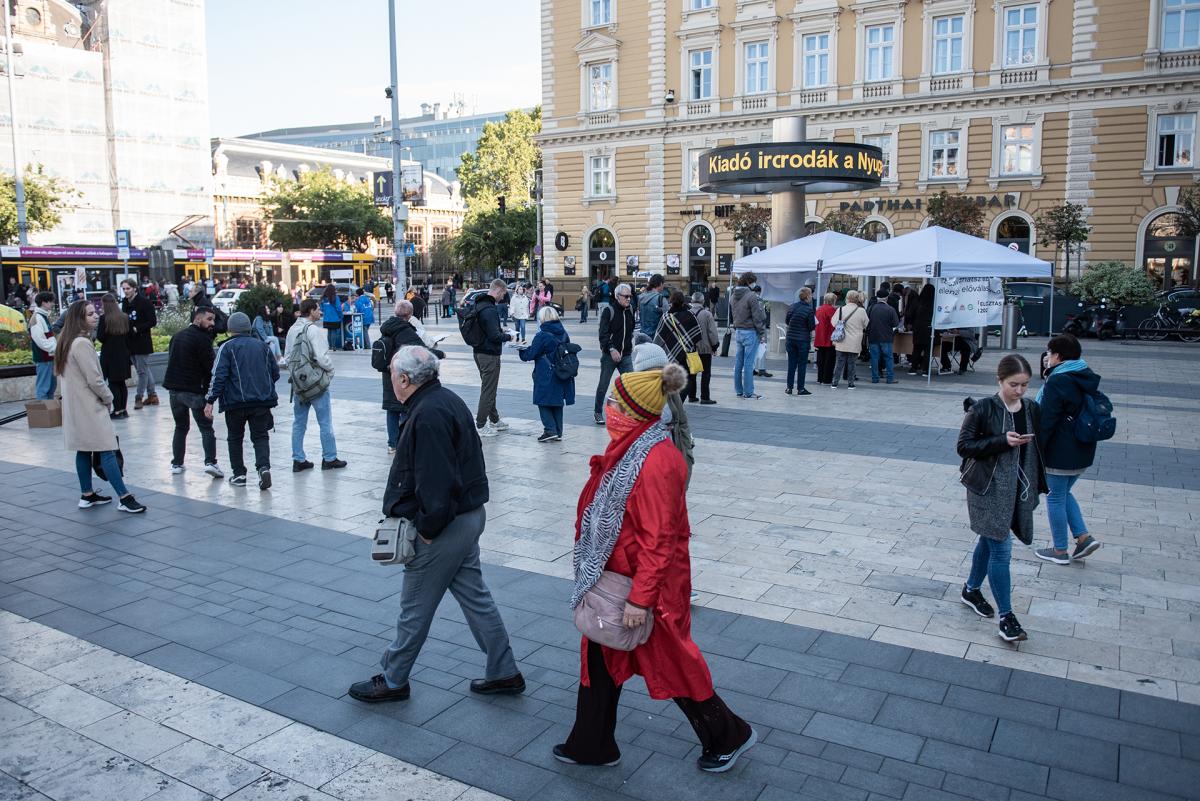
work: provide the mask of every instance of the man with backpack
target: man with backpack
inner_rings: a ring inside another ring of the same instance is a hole
[[[35,383],[37,400],[50,400],[54,398],[56,383],[54,372],[54,355],[57,343],[49,318],[49,313],[54,308],[55,298],[51,292],[42,291],[35,295],[33,312],[29,320],[28,331],[31,344],[31,353],[35,368],[36,376]]]
[[[514,337],[501,328],[499,311],[497,305],[507,296],[508,290],[504,279],[495,279],[491,283],[486,294],[477,296],[474,301],[463,308],[460,313],[459,326],[465,343],[472,347],[474,359],[480,374],[481,385],[476,417],[476,426],[481,437],[492,437],[509,428],[508,424],[501,420],[496,404],[503,345]]]
[[[315,411],[320,431],[323,470],[344,468],[348,463],[337,458],[336,440],[333,429],[331,402],[329,388],[334,372],[333,362],[329,354],[328,338],[323,327],[316,324],[323,318],[320,303],[314,298],[305,298],[300,305],[300,317],[289,329],[286,342],[286,361],[292,386],[293,406],[292,451],[293,473],[313,468],[314,464],[305,458],[304,441],[310,408]]]
[[[1078,504],[1071,491],[1080,476],[1094,462],[1097,442],[1112,437],[1115,432],[1111,401],[1098,390],[1100,379],[1081,357],[1081,348],[1077,338],[1063,333],[1049,340],[1044,361],[1049,373],[1036,399],[1040,407],[1040,423],[1036,436],[1045,468],[1048,491],[1046,504],[1053,547],[1035,550],[1036,557],[1055,564],[1066,565],[1072,560],[1086,557],[1100,548],[1102,544],[1089,534]],[[1073,552],[1068,551],[1068,532],[1076,538]]]
[[[669,297],[669,291],[663,288],[663,276],[656,274],[650,277],[647,288],[638,299],[638,308],[640,331],[653,339],[655,335],[665,307]]]
[[[597,425],[605,425],[603,406],[608,395],[613,372],[625,373],[633,371],[632,356],[635,322],[631,304],[633,291],[628,284],[620,283],[612,291],[612,301],[599,313],[599,342],[601,354],[600,375],[595,395],[594,420]]]
[[[396,398],[391,379],[390,366],[392,357],[403,346],[426,346],[420,333],[411,321],[415,315],[413,302],[401,300],[394,305],[394,315],[381,326],[380,338],[373,343],[371,353],[372,367],[382,374],[382,407],[386,413],[387,440],[389,454],[394,453],[399,439],[401,427],[407,412],[402,402]],[[444,353],[434,348],[433,353],[439,358],[444,358]]]

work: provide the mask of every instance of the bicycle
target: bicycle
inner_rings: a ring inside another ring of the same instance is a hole
[[[1181,315],[1166,304],[1160,304],[1154,315],[1142,321],[1137,328],[1137,338],[1141,340],[1162,341],[1172,334],[1178,336],[1181,341],[1191,343],[1200,342],[1200,310],[1194,310],[1185,316]]]

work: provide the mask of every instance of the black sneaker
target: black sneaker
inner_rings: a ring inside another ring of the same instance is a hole
[[[374,676],[369,680],[352,684],[347,693],[357,700],[367,703],[376,703],[407,700],[410,696],[410,688],[407,682],[400,688],[390,689],[382,673]]]
[[[131,493],[121,498],[117,507],[119,511],[134,514],[146,512],[146,507],[137,501]]]
[[[603,414],[597,411],[594,415],[594,421],[596,425],[605,425],[605,420]]]
[[[110,503],[113,499],[109,496],[104,496],[94,491],[84,495],[82,494],[77,507],[82,509]]]
[[[856,386],[855,382],[850,382],[849,381],[847,389],[854,389],[857,387]]]
[[[797,393],[797,395],[802,396],[811,396],[813,392],[811,392],[806,389],[800,389]]]
[[[543,432],[537,439],[538,442],[549,442],[553,441],[556,437],[555,433],[549,432]]]
[[[333,460],[322,460],[321,467],[322,470],[330,470],[343,468],[347,466],[347,462],[343,460],[334,458]]]
[[[700,769],[706,772],[716,773],[728,771],[733,767],[740,755],[754,745],[757,740],[757,733],[752,727],[748,738],[740,747],[727,754],[716,754],[706,751],[697,759],[697,764]]]
[[[247,483],[247,476],[244,474],[232,476],[229,480],[229,483],[233,486],[244,487]]]
[[[980,589],[968,590],[964,584],[960,597],[963,603],[972,609],[975,613],[984,618],[992,618],[995,613],[993,608],[988,602],[982,593]]]
[[[469,686],[471,692],[482,694],[519,694],[525,691],[526,685],[522,674],[518,673],[510,677],[495,680],[477,679],[471,681]]]
[[[760,378],[761,377],[766,377],[768,378],[773,377],[773,373],[764,370],[759,373]]]
[[[301,461],[293,461],[292,467],[292,471],[296,473],[311,469],[314,467],[314,463],[307,460]]]
[[[1077,541],[1076,546],[1072,555],[1072,559],[1078,559],[1083,558],[1093,553],[1101,547],[1101,543],[1089,535]]]
[[[1029,637],[1016,618],[1014,614],[1010,612],[1000,618],[999,623],[998,633],[1001,638],[1008,642],[1021,641],[1025,640]]]
[[[710,399],[701,399],[700,404],[703,405],[715,405],[718,403],[714,400]]]
[[[272,481],[271,474],[269,469],[266,469],[258,471],[259,481],[258,485],[260,490],[268,490],[272,485]]]
[[[565,744],[558,744],[553,747],[552,752],[554,758],[558,761],[566,764],[611,767],[619,765],[620,760],[619,754],[613,761],[598,763],[585,763],[577,760],[570,756],[566,749]]]

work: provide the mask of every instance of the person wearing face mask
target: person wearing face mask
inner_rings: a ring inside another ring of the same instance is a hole
[[[998,394],[975,402],[969,398],[963,403],[966,412],[956,447],[962,462],[960,482],[966,487],[970,528],[977,536],[970,573],[961,593],[961,601],[982,617],[990,619],[997,613],[980,592],[986,575],[999,613],[999,637],[1009,642],[1028,639],[1012,610],[1010,566],[1012,543],[1010,532],[1028,546],[1033,540],[1033,513],[1039,503],[1039,494],[1047,492],[1043,461],[1035,435],[1040,429],[1041,415],[1038,405],[1024,398],[1032,373],[1029,363],[1016,353],[1003,356],[997,367]]]
[[[667,364],[661,369],[619,375],[607,403],[605,424],[611,439],[604,453],[591,458],[591,474],[578,502],[572,604],[576,608],[607,572],[630,578],[632,585],[625,602],[621,625],[628,628],[641,627],[651,615],[654,623],[645,642],[628,651],[610,648],[582,637],[576,723],[566,741],[553,747],[553,756],[562,763],[601,766],[616,766],[621,755],[614,736],[621,686],[635,675],[643,676],[649,695],[656,700],[672,699],[688,720],[703,747],[696,765],[706,772],[725,772],[756,742],[757,734],[749,724],[732,712],[715,692],[707,663],[692,639],[689,599],[691,580],[685,484],[686,467],[661,418],[668,394],[679,392],[686,384],[686,371],[676,364]]]

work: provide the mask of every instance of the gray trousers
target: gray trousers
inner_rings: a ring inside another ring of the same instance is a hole
[[[496,400],[501,364],[501,357],[497,355],[474,353],[474,359],[480,374],[481,384],[476,420],[477,427],[482,428],[489,420],[494,423],[501,419],[496,406]]]
[[[506,629],[497,607],[483,580],[480,564],[478,541],[484,529],[486,518],[485,508],[479,508],[458,516],[431,544],[416,540],[416,557],[405,567],[396,637],[380,659],[383,673],[392,686],[401,686],[407,682],[414,663],[427,637],[436,610],[446,591],[450,591],[459,604],[475,640],[487,658],[486,679],[491,680],[510,677],[518,672]]]
[[[147,362],[149,356],[145,354],[140,354],[132,356],[134,366],[137,373],[137,388],[136,393],[138,397],[147,395],[156,394],[156,390],[153,375]]]

